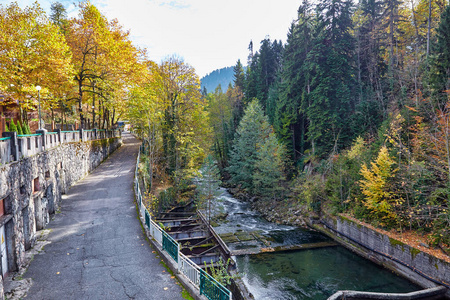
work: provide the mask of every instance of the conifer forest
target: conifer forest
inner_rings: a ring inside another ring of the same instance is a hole
[[[28,124],[26,111],[36,110],[36,85],[43,86],[40,94],[46,122],[77,123],[84,128],[110,128],[116,126],[118,120],[127,120],[145,145],[145,162],[143,170],[149,204],[156,210],[168,209],[196,196],[193,178],[201,176],[200,168],[205,161],[218,167],[223,185],[238,189],[262,205],[280,203],[299,208],[304,216],[320,218],[324,214],[346,214],[376,227],[401,233],[411,231],[425,237],[431,247],[450,254],[450,7],[447,0],[322,0],[314,2],[299,2],[297,17],[286,31],[286,42],[266,38],[261,41],[249,41],[247,61],[237,60],[233,68],[233,83],[211,91],[200,88],[200,79],[193,67],[175,54],[158,63],[148,59],[148,50],[134,45],[129,32],[122,27],[119,20],[110,20],[88,1],[79,2],[77,16],[69,17],[63,5],[55,1],[49,15],[36,3],[23,9],[15,2],[0,6],[0,85],[6,101],[16,101],[20,107],[22,124]]]

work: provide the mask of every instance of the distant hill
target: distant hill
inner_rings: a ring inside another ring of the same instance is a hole
[[[233,71],[233,67],[224,67],[226,68],[218,69],[216,70],[203,77],[201,80],[201,85],[202,91],[205,86],[206,88],[208,93],[213,92],[215,91],[216,87],[220,84],[224,93],[227,89],[229,84],[233,82],[233,76],[234,72]]]

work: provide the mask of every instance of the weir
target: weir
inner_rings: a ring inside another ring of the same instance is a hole
[[[233,256],[247,255],[263,253],[268,253],[286,251],[302,250],[313,249],[338,246],[338,243],[330,241],[332,242],[323,242],[303,244],[272,247],[262,248],[251,248],[245,249],[235,250],[231,252]]]
[[[370,261],[361,257],[346,249],[327,237],[316,231],[271,223],[266,221],[257,213],[251,210],[248,203],[242,202],[232,197],[226,190],[222,188],[222,194],[219,198],[221,205],[216,214],[217,218],[213,219],[218,225],[215,229],[230,249],[231,253],[235,258],[238,272],[242,274],[242,279],[249,291],[257,299],[326,299],[336,294],[337,299],[413,299],[444,299],[445,287],[430,291],[422,291],[422,288]],[[364,291],[358,292],[335,294],[343,290]],[[362,298],[350,298],[349,295],[358,295]]]

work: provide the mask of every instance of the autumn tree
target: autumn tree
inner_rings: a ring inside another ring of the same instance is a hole
[[[218,165],[220,170],[223,170],[228,164],[228,155],[231,147],[231,143],[233,134],[232,130],[234,129],[232,117],[233,111],[233,104],[229,96],[222,91],[221,87],[219,85],[214,93],[208,94],[206,98],[208,102],[208,108],[210,124],[213,134],[213,148]]]
[[[16,2],[6,7],[0,5],[0,49],[0,84],[2,89],[9,92],[13,98],[19,101],[22,110],[34,110],[36,103],[30,101],[29,94],[36,98],[37,93],[34,86],[42,86],[41,96],[53,93],[70,81],[72,75],[71,54],[64,37],[59,31],[58,27],[51,22],[37,2],[31,6],[21,9]],[[42,97],[44,107],[50,97]],[[27,121],[25,113],[22,117]]]
[[[398,215],[395,210],[397,204],[396,197],[392,192],[391,184],[395,172],[394,165],[394,161],[389,155],[387,147],[383,146],[380,150],[375,162],[371,162],[371,168],[369,169],[366,164],[363,164],[360,172],[364,179],[360,180],[360,186],[362,190],[362,194],[365,196],[364,205],[373,213],[372,218],[380,221],[380,224],[385,226],[398,224]]]
[[[117,20],[108,21],[95,6],[88,2],[81,2],[80,6],[79,17],[70,20],[70,24],[66,34],[67,40],[73,54],[72,61],[75,68],[75,80],[77,84],[77,91],[76,98],[78,105],[78,112],[82,126],[86,128],[89,110],[92,106],[92,124],[96,124],[95,106],[102,115],[98,122],[101,128],[108,127],[118,119],[119,109],[126,107],[119,101],[125,97],[127,84],[131,81],[141,77],[144,67],[140,60],[142,52],[133,46],[129,38],[129,32],[124,31]],[[91,105],[85,105],[91,100]]]
[[[172,176],[176,187],[185,179],[191,177],[203,160],[208,144],[207,142],[210,132],[208,124],[208,115],[205,109],[206,105],[204,98],[200,95],[200,84],[199,79],[192,67],[180,59],[175,57],[170,57],[159,65],[152,67],[151,74],[156,98],[162,105],[162,119],[161,127],[164,157],[163,158],[167,172]]]

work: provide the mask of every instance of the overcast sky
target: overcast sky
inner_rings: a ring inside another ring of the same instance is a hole
[[[182,58],[196,69],[197,74],[201,77],[216,69],[234,65],[239,58],[245,66],[247,59],[249,41],[253,40],[255,50],[259,50],[259,42],[267,36],[285,42],[290,23],[295,19],[301,0],[169,0],[90,0],[109,20],[117,18],[124,28],[131,31],[131,38],[136,46],[147,48],[149,58],[160,63],[165,57],[175,54]],[[74,0],[60,0],[66,7],[71,17],[77,15],[73,4]],[[39,0],[40,5],[49,13],[52,0]],[[29,0],[18,0],[21,8],[35,1]],[[3,5],[7,5],[10,1],[0,0]]]

